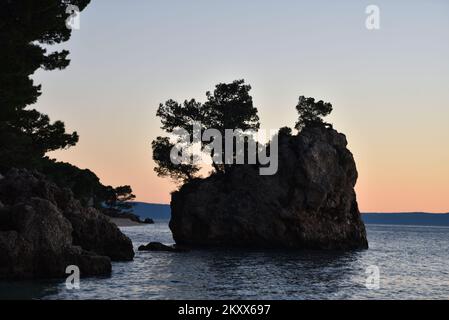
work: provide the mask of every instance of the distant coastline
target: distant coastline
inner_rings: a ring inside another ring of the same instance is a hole
[[[407,213],[366,213],[362,214],[362,218],[365,224],[378,224],[401,225],[409,225],[432,226],[449,226],[449,213],[442,213],[440,214],[436,213],[414,212],[409,212]]]
[[[110,218],[111,223],[112,222],[119,227],[124,227],[137,226],[141,226],[142,224],[132,220],[128,218]]]
[[[379,213],[369,212],[371,213],[362,213],[362,219],[367,224],[381,224],[404,225],[438,226],[449,226],[449,213],[436,213],[414,212]],[[134,202],[133,212],[143,218],[151,218],[157,220],[170,220],[170,204],[156,204],[141,202]]]

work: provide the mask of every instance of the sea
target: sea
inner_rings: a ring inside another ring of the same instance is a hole
[[[152,300],[173,299],[328,299],[449,299],[449,227],[367,224],[369,249],[349,252],[331,252],[315,251],[222,249],[218,250],[194,250],[187,252],[139,252],[136,247],[154,240],[168,245],[174,242],[166,219],[151,225],[121,228],[132,240],[137,253],[133,262],[114,262],[111,277],[91,278],[81,278],[78,289],[66,286],[66,280],[0,282],[0,299],[147,299]]]

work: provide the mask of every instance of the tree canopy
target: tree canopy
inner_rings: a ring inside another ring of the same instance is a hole
[[[28,107],[36,102],[41,93],[41,85],[35,83],[31,77],[38,69],[49,70],[65,69],[70,63],[67,50],[49,52],[52,46],[69,40],[72,30],[65,25],[71,13],[67,6],[77,6],[80,11],[85,9],[91,0],[1,0],[0,6],[0,174],[13,167],[35,169],[39,170],[59,186],[70,188],[76,197],[85,205],[90,205],[101,209],[104,204],[118,210],[129,209],[129,202],[135,198],[130,186],[112,187],[103,185],[95,174],[87,169],[81,169],[68,163],[58,162],[45,156],[47,152],[74,146],[79,140],[77,132],[67,133],[63,121],[52,122],[48,116]]]
[[[158,176],[165,177],[171,177],[173,180],[188,181],[192,180],[200,169],[198,165],[187,163],[174,164],[170,157],[171,151],[174,146],[175,145],[169,141],[171,140],[167,137],[161,137],[159,136],[152,142],[153,158],[157,166],[154,169]]]
[[[87,6],[90,0],[46,0],[38,1],[28,0],[14,1],[9,0],[0,2],[0,71],[0,136],[0,171],[6,170],[11,166],[34,167],[46,152],[75,145],[78,140],[77,133],[66,133],[64,123],[60,121],[52,123],[47,115],[42,114],[35,110],[25,110],[26,107],[36,102],[41,93],[41,85],[36,85],[31,77],[40,68],[46,70],[64,69],[70,62],[67,50],[47,52],[49,47],[69,40],[72,31],[65,24],[70,15],[66,8],[69,4],[78,6],[81,11]]]
[[[330,126],[330,124],[324,122],[322,118],[328,115],[332,112],[332,104],[323,102],[322,100],[315,102],[315,98],[307,98],[303,96],[300,96],[296,108],[299,114],[299,119],[294,127],[298,130],[301,130],[306,127],[323,126]]]
[[[104,189],[105,194],[104,199],[105,197],[105,204],[108,209],[113,210],[117,212],[129,212],[132,207],[131,201],[133,201],[136,197],[132,192],[132,188],[128,185],[121,186],[114,188],[109,186]]]
[[[27,106],[36,102],[41,93],[41,85],[35,85],[30,77],[37,69],[42,68],[47,70],[63,69],[69,65],[68,51],[64,50],[48,53],[46,47],[68,41],[71,35],[71,31],[65,24],[70,15],[67,9],[68,4],[76,5],[81,11],[89,4],[90,0],[43,0],[39,1],[27,0],[15,1],[7,0],[0,3],[0,32],[1,54],[0,64],[2,72],[0,76],[0,109],[3,116],[8,115],[13,116],[16,111],[23,109]]]
[[[188,133],[190,141],[192,141],[194,133],[192,125],[195,123],[201,124],[201,132],[207,129],[214,129],[219,131],[224,138],[226,129],[256,130],[260,127],[257,108],[254,107],[252,98],[249,93],[251,89],[250,85],[245,84],[244,80],[237,80],[230,83],[221,83],[216,85],[214,92],[206,91],[206,103],[200,103],[194,99],[186,100],[181,104],[171,99],[164,103],[159,105],[156,115],[161,118],[162,128],[169,134],[173,133],[178,129],[183,129]],[[153,154],[153,158],[157,165],[155,170],[159,176],[168,176],[176,180],[191,180],[200,169],[197,165],[187,163],[177,164],[173,164],[170,158],[170,151],[173,146],[168,137],[159,137],[152,142]],[[222,164],[212,163],[216,172],[225,172],[226,166]],[[221,156],[223,160],[225,149],[223,144]],[[178,144],[187,137],[178,137]],[[204,149],[205,153],[212,151]],[[210,153],[212,158],[214,153]]]

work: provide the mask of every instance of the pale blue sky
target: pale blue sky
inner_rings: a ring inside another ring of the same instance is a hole
[[[335,111],[330,120],[336,128],[347,135],[360,172],[358,191],[362,209],[367,211],[410,210],[449,211],[449,128],[449,1],[299,1],[223,0],[143,1],[94,0],[81,15],[81,30],[74,32],[71,40],[63,46],[71,51],[72,65],[62,72],[39,72],[34,78],[43,85],[43,95],[36,106],[54,119],[63,119],[69,128],[78,131],[81,137],[79,145],[71,150],[56,153],[57,158],[94,170],[106,184],[131,184],[142,201],[167,202],[173,185],[167,180],[156,178],[152,170],[150,143],[160,132],[155,114],[158,104],[170,98],[181,99],[194,97],[203,101],[205,90],[211,90],[216,83],[243,78],[253,86],[252,94],[264,128],[276,128],[286,125],[293,126],[296,120],[295,105],[299,95],[313,96],[333,103]],[[365,28],[365,7],[373,3],[380,7],[380,30],[370,31]]]

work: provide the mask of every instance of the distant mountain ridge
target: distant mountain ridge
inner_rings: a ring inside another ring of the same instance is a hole
[[[133,202],[133,213],[144,219],[147,218],[151,218],[157,220],[166,220],[170,219],[171,215],[170,205],[166,204],[157,204],[141,202]]]
[[[362,213],[362,218],[365,224],[381,224],[404,225],[414,225],[437,226],[449,226],[449,213],[443,214],[439,214],[419,212],[408,212],[406,213]],[[166,204],[157,204],[141,202],[134,202],[133,212],[143,218],[151,218],[157,220],[166,220],[170,219],[171,215],[170,205]]]
[[[412,225],[435,226],[449,226],[449,213],[441,214],[432,213],[416,212],[411,212],[407,213],[366,213],[362,214],[362,220],[367,224],[379,224],[402,225]]]

